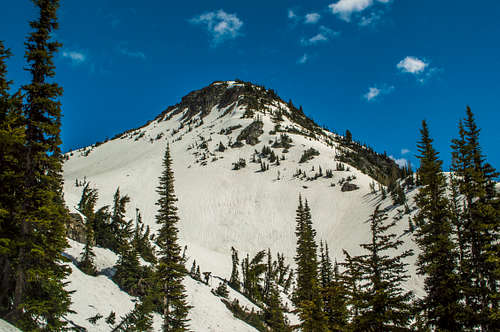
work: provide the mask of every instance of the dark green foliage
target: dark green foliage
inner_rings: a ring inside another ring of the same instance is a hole
[[[452,140],[452,170],[455,176],[451,180],[451,187],[452,219],[458,244],[459,254],[460,278],[466,305],[465,316],[465,326],[469,328],[478,327],[485,331],[496,330],[500,329],[499,293],[500,267],[499,255],[500,251],[500,201],[495,189],[495,179],[498,175],[494,168],[486,162],[479,143],[479,136],[480,130],[477,126],[471,109],[467,107],[465,120],[459,123],[459,138]]]
[[[233,247],[231,247],[232,268],[231,276],[229,282],[229,286],[238,291],[240,290],[240,286],[241,286],[239,278],[239,262],[238,251]]]
[[[94,211],[98,196],[97,190],[90,187],[88,182],[83,189],[81,198],[77,209],[85,216],[86,240],[85,246],[78,264],[79,269],[83,272],[90,275],[96,275],[97,271],[94,260],[95,260],[95,254],[93,251],[92,246],[94,242],[94,229],[95,215]]]
[[[224,298],[228,298],[229,292],[228,287],[227,289],[227,284],[224,280],[223,282],[220,282],[218,287],[216,288],[215,293],[216,295]]]
[[[163,162],[164,169],[160,177],[157,191],[160,197],[157,203],[159,209],[156,218],[156,222],[161,227],[156,238],[156,243],[159,248],[158,257],[158,261],[154,277],[154,293],[160,304],[164,331],[186,331],[188,328],[188,319],[187,317],[190,307],[187,302],[187,296],[182,281],[187,273],[181,253],[181,248],[178,242],[178,231],[177,224],[179,221],[176,204],[177,200],[174,190],[174,176],[172,168],[172,160],[170,154],[170,149],[167,145]]]
[[[107,316],[109,317],[106,317],[105,321],[108,325],[113,326],[115,324],[116,320],[116,313],[113,311],[111,311],[109,315]]]
[[[341,162],[346,163],[355,167],[364,173],[369,175],[378,182],[387,185],[394,179],[402,178],[402,172],[398,165],[386,154],[379,154],[369,147],[360,143],[352,141],[348,142],[340,137],[338,142],[347,148],[339,148],[339,154],[336,159]]]
[[[281,301],[279,296],[279,292],[277,286],[272,282],[270,286],[268,296],[267,305],[264,310],[263,317],[264,321],[270,329],[274,332],[285,332],[292,331],[284,314]]]
[[[324,310],[327,321],[328,327],[330,331],[342,331],[346,328],[348,320],[347,297],[347,292],[339,275],[337,264],[333,268],[329,255],[328,245],[323,246],[323,241],[320,244],[320,274],[321,294],[324,304]]]
[[[397,251],[403,243],[394,233],[388,233],[391,228],[395,226],[396,220],[386,224],[387,218],[378,205],[369,219],[372,237],[370,242],[360,246],[369,253],[351,258],[351,266],[356,265],[355,271],[350,271],[348,275],[357,275],[358,290],[353,294],[356,315],[352,322],[353,330],[358,331],[386,331],[395,328],[403,328],[409,325],[411,318],[411,303],[412,293],[402,288],[402,283],[409,278],[406,271],[407,264],[402,261],[413,254],[410,250],[404,252],[396,256],[390,256],[388,252]]]
[[[126,220],[125,217],[126,209],[126,205],[130,202],[130,198],[126,195],[125,196],[121,196],[119,187],[117,189],[114,196],[110,227],[113,234],[110,244],[110,249],[118,253],[119,253],[123,250],[127,250],[128,244],[133,233],[132,226],[132,220]]]
[[[348,143],[352,142],[352,135],[350,131],[348,130],[346,130],[345,135],[345,141]]]
[[[140,257],[141,257],[146,261],[152,263],[156,263],[156,258],[154,248],[150,240],[150,229],[149,224],[144,230],[144,225],[139,210],[136,210],[136,224],[132,241],[132,245]]]
[[[233,170],[239,170],[245,167],[246,167],[246,160],[244,158],[240,158],[237,162],[233,163]]]
[[[88,321],[93,325],[94,325],[98,322],[97,321],[104,317],[99,313],[95,314],[97,315],[87,318],[87,322]]]
[[[231,302],[222,298],[222,301],[226,306],[233,314],[237,318],[245,322],[256,329],[261,332],[267,332],[268,330],[265,324],[263,319],[262,314],[252,311],[248,312],[241,307],[238,300],[236,298]]]
[[[8,91],[12,82],[6,80],[7,68],[5,62],[11,55],[10,50],[6,49],[0,40],[0,277],[0,318],[11,309],[11,301],[15,285],[14,272],[15,265],[14,261],[18,251],[16,239],[19,235],[18,219],[23,204],[18,198],[22,192],[21,184],[24,180],[23,154],[25,138],[24,121],[21,102],[20,93],[11,96]]]
[[[421,250],[417,263],[419,274],[425,275],[425,284],[426,296],[422,302],[422,306],[425,311],[429,325],[443,331],[457,331],[461,329],[459,319],[461,312],[459,282],[457,274],[457,257],[456,248],[452,238],[452,229],[449,202],[446,196],[446,181],[441,169],[442,162],[438,158],[438,153],[434,150],[426,122],[422,121],[421,138],[418,144],[420,166],[418,173],[422,185],[415,199],[416,203],[420,210],[414,219],[417,227],[415,234],[417,243]]]
[[[147,301],[142,301],[136,304],[133,310],[127,314],[115,328],[113,328],[112,332],[148,332],[153,331],[152,325],[153,323],[152,310],[152,306],[150,302],[146,300]]]
[[[263,295],[262,276],[266,270],[266,264],[262,262],[266,256],[266,251],[262,250],[257,253],[250,261],[250,256],[245,257],[241,262],[242,272],[242,290],[244,294],[252,300],[260,302],[264,300]]]
[[[323,303],[320,291],[320,283],[318,275],[317,246],[315,239],[315,231],[312,227],[312,219],[307,200],[303,206],[301,197],[299,199],[299,205],[297,209],[296,224],[296,228],[297,246],[295,260],[297,266],[296,279],[296,287],[293,295],[293,299],[301,322],[300,326],[303,332],[315,331],[313,332],[327,331],[327,323],[325,314],[323,310]]]
[[[63,287],[63,281],[70,272],[69,266],[61,264],[66,261],[62,254],[67,245],[65,234],[65,225],[68,220],[68,213],[65,208],[62,193],[62,164],[60,132],[61,115],[60,104],[58,100],[62,93],[62,88],[52,80],[55,75],[53,56],[61,44],[49,39],[58,26],[56,12],[60,2],[56,0],[34,0],[34,4],[39,10],[39,17],[29,23],[32,30],[25,42],[26,50],[25,57],[28,64],[26,68],[31,76],[31,83],[22,87],[25,93],[22,124],[18,127],[15,119],[19,113],[9,111],[4,119],[5,109],[2,109],[1,129],[18,133],[1,146],[9,150],[7,169],[2,169],[2,175],[12,167],[21,167],[22,172],[7,178],[7,189],[17,181],[16,199],[20,205],[7,207],[14,215],[9,215],[8,220],[15,220],[15,228],[9,227],[9,238],[16,244],[13,248],[8,242],[2,245],[8,248],[7,256],[2,256],[3,261],[7,257],[6,265],[2,265],[2,283],[6,283],[7,288],[0,293],[2,308],[1,316],[23,330],[30,331],[35,330],[54,331],[63,329],[66,324],[62,318],[69,310],[70,302],[70,295]],[[25,130],[25,137],[22,137],[21,125]],[[5,119],[11,122],[6,128]],[[21,142],[23,148],[18,150]]]
[[[319,151],[318,151],[311,147],[311,148],[308,149],[304,151],[299,161],[299,163],[303,163],[308,161],[312,159],[316,156],[318,156],[320,155]]]

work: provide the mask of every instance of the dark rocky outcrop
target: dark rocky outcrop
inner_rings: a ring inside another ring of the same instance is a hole
[[[342,192],[346,192],[353,191],[359,189],[359,187],[355,184],[348,182],[346,182],[342,185],[341,190]]]
[[[85,224],[83,219],[81,215],[77,213],[69,213],[69,220],[66,231],[67,235],[67,237],[75,241],[82,243],[86,243],[87,239],[86,238]]]
[[[263,122],[261,121],[254,121],[249,125],[241,131],[236,140],[239,142],[244,141],[249,145],[255,145],[259,143],[259,139],[258,138],[264,133],[263,128]]]

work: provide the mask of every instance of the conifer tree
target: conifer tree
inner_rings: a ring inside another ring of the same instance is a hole
[[[266,307],[265,307],[263,316],[264,320],[268,326],[272,331],[279,332],[288,332],[292,331],[288,324],[287,320],[284,314],[278,288],[274,281],[272,281],[269,287],[269,293]]]
[[[26,134],[23,155],[23,183],[19,184],[23,190],[19,197],[22,207],[18,222],[19,228],[15,238],[17,247],[15,273],[15,286],[9,312],[3,317],[24,330],[32,330],[41,329],[49,331],[61,330],[66,323],[61,318],[69,311],[70,299],[69,292],[63,289],[63,281],[68,275],[71,268],[61,263],[67,260],[62,255],[63,250],[67,245],[65,230],[68,214],[65,208],[62,193],[62,164],[60,132],[61,116],[60,103],[56,100],[63,92],[56,82],[47,82],[55,76],[53,60],[54,54],[61,45],[51,39],[53,32],[58,26],[56,12],[59,5],[59,0],[32,0],[39,11],[38,19],[30,22],[30,26],[33,30],[29,35],[25,43],[26,47],[25,57],[29,65],[27,69],[31,75],[31,83],[22,87],[25,92],[24,114]]]
[[[320,292],[320,284],[318,276],[317,245],[315,241],[315,231],[312,227],[312,219],[307,200],[303,206],[302,200],[299,196],[299,205],[297,209],[296,224],[296,228],[297,246],[295,260],[297,267],[297,283],[293,298],[301,322],[300,327],[304,332],[315,332],[328,331],[326,319],[323,309],[323,303]]]
[[[418,267],[418,273],[425,276],[424,286],[427,294],[422,303],[428,322],[429,326],[442,331],[458,331],[462,328],[459,323],[460,307],[459,303],[460,299],[459,282],[456,274],[457,270],[457,259],[456,248],[452,238],[452,229],[449,202],[446,196],[446,181],[441,168],[442,162],[438,158],[438,154],[432,145],[433,141],[429,134],[427,123],[422,121],[421,139],[418,143],[420,166],[418,174],[422,187],[416,197],[416,203],[420,210],[415,218],[416,226],[416,241],[421,250],[417,263]]]
[[[491,330],[500,329],[500,321],[498,285],[500,266],[498,258],[500,235],[500,210],[499,199],[495,189],[495,179],[498,175],[494,168],[486,162],[479,143],[480,130],[477,126],[471,109],[467,107],[465,120],[459,123],[459,138],[452,140],[452,157],[453,161],[452,168],[456,176],[456,189],[464,199],[455,207],[456,225],[460,227],[461,235],[459,244],[461,255],[461,279],[468,311],[467,310],[466,326],[470,328],[479,326],[483,330]]]
[[[346,327],[348,318],[347,301],[347,295],[338,271],[337,264],[333,268],[329,255],[328,245],[326,243],[320,242],[320,273],[321,293],[324,305],[324,310],[328,324],[328,327],[331,332],[343,331]]]
[[[239,273],[239,262],[238,251],[233,247],[231,247],[232,265],[232,269],[231,276],[229,282],[229,286],[236,290],[239,290],[241,285],[240,286]]]
[[[360,246],[369,253],[352,258],[359,268],[360,276],[360,287],[356,296],[359,300],[357,304],[358,317],[353,325],[354,331],[386,331],[395,328],[404,328],[409,324],[411,317],[411,307],[410,302],[412,294],[402,288],[402,283],[410,277],[406,273],[407,264],[402,260],[413,254],[411,249],[395,256],[390,256],[387,252],[396,251],[403,244],[402,240],[396,239],[397,234],[387,232],[396,225],[395,221],[386,224],[387,216],[377,206],[370,217],[371,241]]]
[[[78,267],[85,273],[91,275],[97,275],[97,269],[95,265],[95,254],[93,251],[92,246],[94,242],[94,231],[95,215],[94,211],[98,196],[97,189],[91,188],[88,182],[83,189],[81,199],[78,205],[78,210],[85,216],[86,220],[85,228],[86,240],[85,246],[81,256],[80,262],[78,263]]]
[[[15,240],[19,233],[17,218],[21,209],[21,202],[18,198],[21,190],[20,185],[23,181],[24,168],[22,167],[25,135],[20,92],[10,96],[9,89],[12,82],[6,79],[7,69],[5,62],[11,55],[10,50],[6,49],[2,41],[0,41],[0,317],[10,310],[11,298],[14,291],[14,260],[17,252]]]
[[[126,205],[130,202],[130,198],[126,195],[121,197],[120,189],[118,187],[114,195],[113,206],[111,217],[111,222],[110,226],[113,236],[110,245],[110,249],[114,251],[119,253],[123,250],[128,250],[128,244],[133,234],[132,225],[132,221],[130,220],[127,221],[125,217],[126,209]]]
[[[174,176],[172,168],[172,160],[170,154],[170,147],[167,145],[163,162],[164,169],[160,178],[157,190],[159,197],[157,204],[159,208],[156,218],[156,222],[160,225],[160,229],[156,239],[156,243],[159,248],[159,255],[155,273],[155,286],[161,305],[161,312],[163,320],[163,331],[188,331],[188,320],[187,316],[190,308],[186,300],[187,296],[184,286],[182,282],[187,273],[181,254],[181,247],[178,243],[178,230],[177,225],[179,221],[176,204],[177,200],[174,190]]]

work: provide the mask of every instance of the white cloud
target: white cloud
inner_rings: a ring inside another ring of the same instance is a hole
[[[353,13],[362,11],[369,7],[373,4],[373,0],[339,0],[338,2],[330,4],[329,7],[331,9],[332,13],[338,15],[342,19],[349,22]]]
[[[428,63],[424,62],[424,61],[412,56],[407,56],[406,58],[402,60],[397,64],[397,68],[401,70],[402,72],[409,73],[417,75],[423,73],[426,69],[428,67]]]
[[[300,64],[305,64],[308,60],[309,58],[307,54],[305,54],[297,60],[297,63]]]
[[[73,65],[78,65],[86,61],[87,57],[83,52],[75,51],[64,50],[62,53],[62,56],[66,58],[70,59]]]
[[[394,89],[394,86],[385,86],[381,87],[370,87],[367,93],[365,93],[362,97],[368,101],[373,101],[379,97],[379,96],[391,93]]]
[[[145,54],[143,52],[139,51],[132,51],[126,48],[121,48],[120,46],[119,50],[121,54],[134,58],[139,58],[145,60],[146,58]]]
[[[398,166],[402,168],[408,165],[408,160],[404,158],[396,158],[391,155],[388,157],[393,160]]]
[[[337,37],[340,33],[329,28],[325,26],[320,26],[319,28],[319,32],[315,35],[307,39],[301,39],[301,44],[305,46],[314,45],[321,42],[325,42],[330,40],[331,39]]]
[[[293,10],[291,9],[289,9],[288,12],[288,17],[289,19],[293,19],[297,17],[297,16]]]
[[[352,14],[361,12],[370,7],[376,2],[387,4],[391,2],[391,0],[340,0],[335,3],[330,4],[329,7],[334,15],[338,15],[341,19],[345,21],[350,22]]]
[[[198,25],[205,25],[208,31],[212,38],[212,42],[214,46],[226,40],[234,39],[240,35],[240,30],[244,23],[238,18],[236,14],[230,14],[225,12],[224,10],[220,9],[221,10],[205,13],[200,15],[189,20],[190,23]]]
[[[308,24],[315,24],[320,20],[321,16],[320,14],[316,13],[310,13],[305,15],[305,23]]]
[[[401,154],[403,155],[407,154],[411,152],[409,149],[404,148],[401,150]]]

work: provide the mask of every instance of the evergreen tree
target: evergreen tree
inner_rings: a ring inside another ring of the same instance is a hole
[[[163,331],[184,331],[188,330],[188,321],[187,317],[190,307],[187,302],[187,297],[184,286],[182,283],[183,279],[187,273],[181,255],[181,248],[178,242],[178,231],[177,224],[179,221],[176,204],[177,200],[174,190],[174,176],[172,168],[172,160],[170,154],[170,146],[167,147],[163,161],[164,170],[159,180],[159,184],[157,191],[160,197],[157,204],[159,208],[156,220],[160,227],[156,242],[159,248],[159,255],[155,273],[155,285],[157,294],[161,304],[161,310],[163,321]]]
[[[140,284],[145,277],[145,269],[140,265],[138,252],[136,251],[134,246],[129,243],[124,243],[121,248],[117,264],[115,267],[116,271],[112,279],[119,285],[121,289],[133,296],[141,295],[143,291],[140,286]]]
[[[395,221],[386,224],[387,216],[377,206],[370,218],[371,241],[360,246],[369,253],[352,258],[359,268],[360,276],[360,287],[356,295],[358,299],[357,306],[358,315],[353,327],[354,331],[386,331],[395,328],[404,328],[409,324],[411,317],[411,308],[410,301],[412,296],[411,292],[405,291],[401,284],[410,277],[406,274],[407,264],[402,260],[413,254],[411,250],[406,251],[396,256],[390,256],[388,252],[397,251],[404,242],[396,239],[397,235],[387,232],[396,225]]]
[[[112,332],[149,332],[153,331],[153,327],[152,306],[150,302],[146,299],[145,301],[141,301],[135,305],[134,309],[122,318],[122,321],[114,328],[113,328]]]
[[[346,292],[339,274],[337,264],[333,268],[329,255],[328,245],[326,243],[323,247],[323,242],[320,242],[320,270],[321,292],[324,305],[324,310],[328,323],[328,327],[331,332],[342,331],[346,328],[348,319],[347,300]]]
[[[11,302],[15,284],[14,262],[17,251],[15,240],[20,232],[18,224],[22,203],[18,198],[21,193],[21,185],[24,180],[23,158],[25,135],[20,92],[12,96],[9,93],[9,88],[12,82],[6,80],[7,68],[5,62],[11,55],[9,51],[0,40],[0,318],[11,310]]]
[[[297,267],[297,283],[293,298],[301,322],[300,327],[304,332],[314,331],[315,332],[328,331],[326,319],[323,309],[323,304],[320,292],[320,284],[318,276],[317,245],[315,241],[315,231],[312,227],[312,219],[307,200],[304,206],[300,197],[299,199],[299,205],[297,209],[296,224],[296,228],[297,246],[295,260]]]
[[[97,275],[97,269],[95,265],[95,254],[92,248],[93,231],[90,225],[86,225],[86,241],[83,252],[82,252],[80,260],[78,264],[79,269],[83,272],[90,275]]]
[[[70,272],[70,268],[61,262],[67,261],[62,254],[67,245],[65,230],[68,214],[65,208],[62,193],[62,164],[60,132],[61,115],[60,104],[57,99],[62,93],[62,89],[54,82],[47,82],[55,76],[53,57],[60,44],[50,39],[54,31],[58,26],[56,12],[59,5],[59,0],[32,0],[40,13],[38,19],[30,22],[32,30],[25,43],[26,49],[25,57],[29,65],[27,69],[31,75],[31,83],[22,87],[25,92],[24,114],[26,135],[23,153],[23,183],[18,184],[22,191],[18,197],[22,205],[18,219],[19,228],[14,237],[17,246],[14,273],[15,285],[8,311],[3,317],[24,330],[43,330],[52,331],[61,330],[66,324],[61,318],[69,311],[70,299],[69,292],[65,290],[63,281]]]
[[[442,162],[438,158],[438,153],[434,150],[426,122],[422,121],[421,138],[418,145],[420,164],[418,175],[422,185],[416,197],[416,203],[420,210],[415,218],[416,226],[416,240],[421,250],[417,263],[418,267],[418,273],[425,276],[424,286],[427,294],[422,303],[429,325],[441,331],[458,331],[462,329],[459,323],[460,307],[459,303],[460,299],[459,282],[457,278],[457,259],[456,248],[452,240],[452,229],[449,202],[446,196],[446,181],[441,169]]]
[[[81,199],[78,205],[78,210],[84,215],[86,220],[85,227],[86,241],[84,249],[81,256],[80,262],[78,263],[78,267],[85,273],[91,275],[97,275],[97,270],[95,264],[95,254],[93,251],[92,246],[94,242],[94,223],[95,215],[94,211],[98,196],[97,190],[89,187],[91,186],[88,182],[83,189]]]
[[[461,281],[467,306],[466,326],[470,328],[479,326],[483,331],[500,329],[500,321],[498,285],[500,267],[500,263],[498,259],[500,235],[500,210],[499,199],[495,189],[495,179],[498,175],[494,168],[486,162],[479,143],[480,130],[477,126],[471,109],[467,106],[465,122],[459,122],[459,138],[452,141],[452,157],[453,161],[452,168],[456,176],[456,182],[454,190],[460,194],[463,200],[457,198],[458,202],[455,207],[456,232],[460,232],[459,245],[461,256]]]
[[[274,281],[269,285],[269,293],[268,297],[267,304],[264,310],[263,318],[268,327],[273,331],[278,332],[289,332],[292,330],[288,325],[287,320],[284,314],[278,288]]]
[[[130,202],[130,198],[126,195],[125,196],[121,196],[119,187],[117,189],[114,196],[110,227],[113,235],[110,245],[110,249],[114,251],[119,253],[123,250],[128,250],[128,243],[133,235],[132,224],[131,220],[127,221],[125,218],[126,209],[126,205]]]
[[[233,247],[231,247],[232,265],[232,269],[231,276],[229,282],[229,286],[236,290],[240,290],[239,269],[239,262],[238,251]]]

